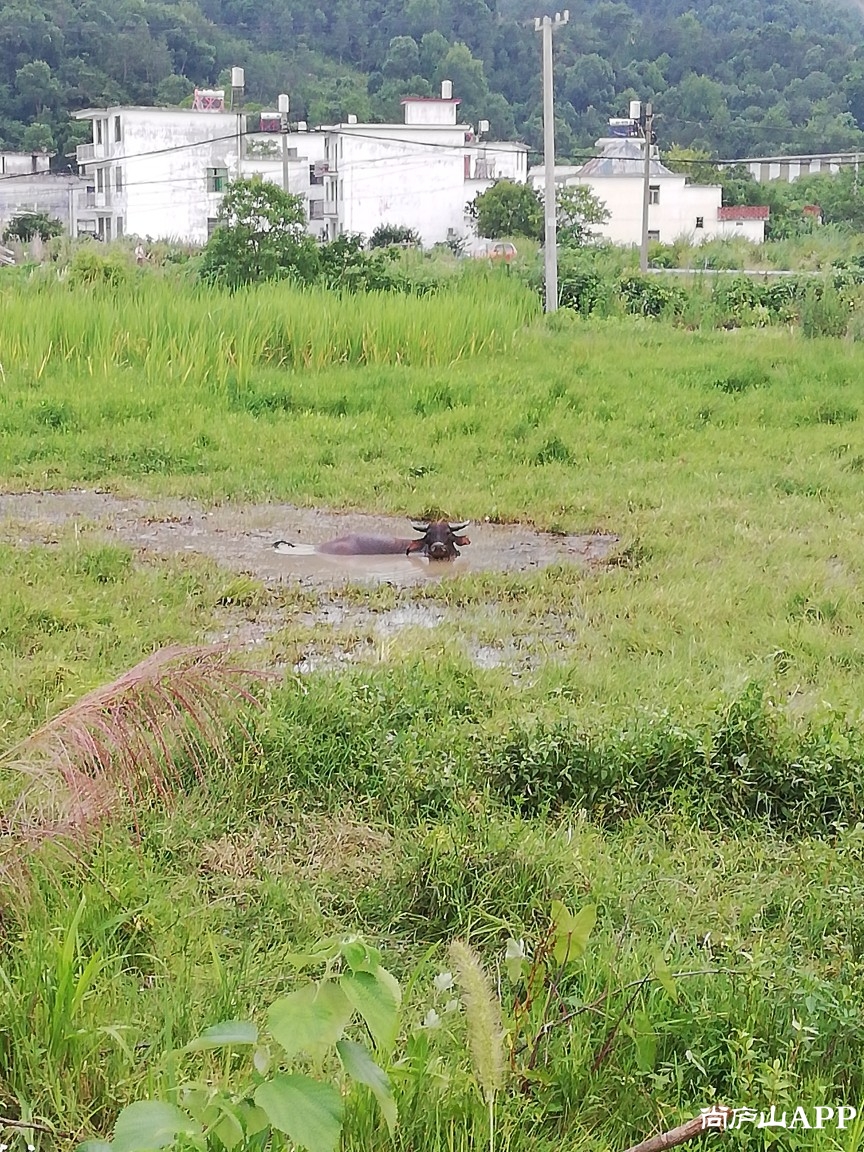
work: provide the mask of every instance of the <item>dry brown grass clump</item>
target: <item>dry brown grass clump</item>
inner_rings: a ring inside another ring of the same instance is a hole
[[[167,801],[191,771],[201,781],[209,765],[228,762],[237,735],[250,736],[244,715],[261,703],[248,686],[250,681],[265,679],[265,674],[235,664],[230,653],[222,647],[171,646],[154,653],[112,681],[90,692],[42,725],[5,754],[0,763],[0,782],[7,799],[0,817],[0,841],[14,848],[32,840],[79,838],[120,810],[125,798],[133,812],[156,797]]]

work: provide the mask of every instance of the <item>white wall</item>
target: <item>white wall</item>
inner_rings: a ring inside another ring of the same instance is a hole
[[[103,189],[90,197],[78,196],[79,230],[93,230],[99,216],[111,218],[111,237],[117,236],[117,220],[121,217],[124,234],[153,239],[171,239],[193,243],[205,243],[224,193],[211,190],[207,170],[222,170],[230,181],[239,175],[254,176],[282,185],[281,134],[261,134],[247,139],[274,143],[273,155],[249,155],[245,139],[238,150],[238,117],[232,113],[220,113],[148,108],[109,108],[96,117],[102,120],[102,141],[97,145],[95,121],[93,147],[79,149],[79,160],[87,164],[87,185],[97,187],[97,166],[104,170]],[[306,199],[323,196],[321,185],[310,190],[309,165],[324,157],[324,138],[321,133],[288,133],[287,146],[298,154],[288,162],[289,191]],[[321,220],[310,222],[310,232],[319,235]],[[120,116],[121,140],[115,140],[115,119]],[[122,185],[119,191],[116,182],[117,168],[121,173]]]
[[[86,182],[75,176],[43,174],[6,180],[0,179],[0,233],[13,216],[23,211],[47,212],[49,216],[60,220],[66,230],[71,232],[74,207],[74,197],[84,189]]]
[[[752,243],[764,243],[766,220],[747,219],[742,221],[718,221],[714,238],[742,238]]]
[[[682,237],[697,243],[715,236],[719,229],[718,212],[722,197],[721,186],[687,185],[685,176],[651,176],[650,185],[659,189],[659,202],[649,204],[648,231],[659,233],[660,243],[669,244]],[[605,177],[568,175],[563,182],[567,185],[583,185],[589,187],[610,213],[608,223],[592,228],[596,235],[622,245],[637,245],[641,243],[643,200],[643,176],[634,174],[623,174]],[[530,177],[535,187],[543,191],[543,170],[532,169]],[[701,217],[702,227],[698,229],[697,222]]]
[[[334,163],[332,152],[334,141],[340,150],[335,159],[336,177],[330,183],[341,231],[369,236],[382,223],[411,228],[419,233],[424,246],[446,241],[449,233],[464,234],[464,204],[469,197],[465,177],[464,129],[432,126],[362,125],[354,129],[346,126],[331,136],[331,170]]]
[[[142,237],[176,239],[199,243],[207,242],[208,220],[216,216],[221,198],[221,193],[208,191],[207,169],[225,169],[230,180],[238,175],[238,117],[228,113],[181,112],[144,109],[125,111],[122,116],[123,136],[120,153],[124,170],[124,192],[117,202],[118,213],[122,204],[126,212],[124,232]]]

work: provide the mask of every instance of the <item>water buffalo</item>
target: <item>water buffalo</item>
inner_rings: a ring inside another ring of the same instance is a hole
[[[421,534],[419,538],[409,539],[352,534],[313,547],[282,540],[274,542],[273,548],[281,553],[339,555],[344,556],[410,554],[420,553],[432,560],[452,560],[460,554],[456,545],[464,546],[470,544],[469,537],[458,534],[468,525],[469,521],[453,524],[445,520],[428,523],[412,523],[412,527]]]

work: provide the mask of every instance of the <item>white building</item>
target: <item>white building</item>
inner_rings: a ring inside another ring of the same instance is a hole
[[[223,92],[197,93],[194,110],[122,106],[76,112],[76,119],[93,121],[93,142],[78,147],[77,160],[87,179],[75,206],[75,231],[108,240],[126,234],[204,243],[214,227],[221,198],[230,179],[254,174],[281,184],[283,180],[282,140],[287,149],[288,190],[306,200],[309,233],[323,239],[345,233],[362,233],[368,238],[381,223],[414,228],[427,246],[470,232],[465,205],[499,177],[527,181],[527,148],[520,143],[485,143],[470,125],[457,124],[458,100],[452,99],[452,86],[445,80],[441,99],[406,99],[404,124],[358,124],[353,116],[346,123],[310,131],[293,131],[281,136],[278,113],[263,113],[255,123],[225,109]]]
[[[75,206],[75,232],[109,240],[126,234],[203,244],[214,227],[221,198],[230,179],[256,174],[280,184],[283,179],[282,141],[249,118],[225,110],[221,93],[210,93],[197,109],[114,107],[77,112],[75,118],[93,121],[93,141],[77,148],[78,165],[86,175],[86,190],[79,195]],[[315,170],[323,158],[323,138],[312,132],[287,133],[288,190],[318,204],[317,217],[323,219],[323,175]],[[306,214],[316,213],[310,203]]]
[[[752,243],[763,243],[765,239],[765,227],[771,211],[768,206],[739,205],[720,208],[718,214],[718,226],[714,238],[743,238]]]
[[[23,153],[0,151],[0,234],[14,216],[26,212],[40,212],[59,220],[68,232],[73,230],[75,196],[85,187],[85,182],[75,175],[51,173],[50,166],[51,155],[43,152]]]
[[[656,158],[654,149],[650,160],[649,183],[648,238],[668,245],[682,238],[694,244],[729,235],[745,235],[749,240],[763,241],[768,209],[734,210],[721,208],[722,190],[720,186],[687,184],[687,176],[670,171]],[[641,243],[644,188],[644,145],[639,139],[608,137],[596,142],[602,153],[578,167],[556,167],[556,181],[568,185],[586,185],[605,206],[610,215],[607,222],[594,228],[597,236],[622,245],[637,245]],[[531,169],[530,178],[535,187],[543,189],[543,169],[539,166]],[[744,213],[737,216],[729,212]]]
[[[466,205],[501,176],[524,183],[527,179],[527,146],[517,143],[483,142],[471,125],[457,123],[458,98],[453,99],[451,82],[444,80],[440,98],[404,98],[404,124],[360,124],[353,120],[326,129],[325,211],[330,239],[342,233],[362,234],[367,238],[382,224],[404,227],[417,231],[425,247],[463,237],[470,231],[470,222],[466,217]]]

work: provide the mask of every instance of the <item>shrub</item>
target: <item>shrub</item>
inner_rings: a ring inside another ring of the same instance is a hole
[[[104,285],[117,288],[128,280],[131,271],[121,252],[109,250],[103,253],[96,248],[88,245],[77,250],[69,265],[68,281],[71,286],[90,285]]]
[[[61,221],[49,216],[46,212],[24,211],[13,216],[3,234],[3,240],[15,239],[25,243],[30,241],[37,236],[45,241],[62,234],[64,230]]]
[[[627,310],[633,314],[658,317],[666,313],[680,314],[686,302],[686,296],[682,289],[675,286],[665,284],[655,279],[634,275],[625,275],[618,281],[618,290]]]
[[[847,330],[850,314],[850,308],[843,300],[833,284],[824,285],[812,285],[803,297],[800,310],[802,334],[809,338],[824,336],[844,336]]]
[[[405,226],[381,224],[372,232],[369,243],[371,249],[395,246],[408,247],[421,247],[421,239],[418,233],[414,230]]]

